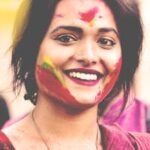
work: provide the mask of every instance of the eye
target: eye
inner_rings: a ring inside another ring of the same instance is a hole
[[[77,38],[73,35],[69,34],[62,34],[64,35],[60,35],[55,38],[55,40],[56,40],[60,43],[64,45],[70,45],[74,43],[76,40],[77,42]]]
[[[96,42],[100,45],[99,46],[105,49],[110,49],[117,43],[115,41],[109,38],[101,38]]]

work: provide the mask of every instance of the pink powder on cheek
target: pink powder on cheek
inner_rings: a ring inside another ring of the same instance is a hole
[[[48,92],[51,96],[56,97],[59,101],[60,102],[64,104],[69,104],[71,106],[79,108],[85,107],[85,106],[79,103],[70,93],[68,89],[64,87],[61,83],[53,74],[53,73],[48,70],[43,68],[40,66],[36,66],[36,72],[37,78],[44,87]],[[88,107],[88,104],[87,105]]]
[[[96,15],[98,11],[98,9],[99,8],[95,7],[91,9],[86,12],[82,13],[79,13],[82,21],[89,22],[91,22],[94,18]]]
[[[53,74],[53,73],[48,70],[41,67],[42,66],[38,66],[37,65],[36,70],[37,77],[40,82],[45,88],[49,93],[52,93],[56,95],[56,97],[60,97],[60,99],[69,99],[71,101],[74,99],[70,94],[68,90],[64,89],[64,87],[61,83]]]
[[[112,73],[110,76],[110,78],[111,78],[109,82],[103,90],[103,91],[98,94],[96,98],[96,101],[100,102],[101,101],[108,95],[113,88],[116,82],[117,81],[120,74],[121,69],[122,65],[122,58],[120,58],[118,62],[119,63],[117,63],[115,68],[116,68]]]

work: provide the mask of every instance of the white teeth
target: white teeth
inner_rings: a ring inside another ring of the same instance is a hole
[[[84,80],[97,80],[97,78],[98,78],[96,74],[80,73],[81,72],[71,72],[68,74],[72,77]]]

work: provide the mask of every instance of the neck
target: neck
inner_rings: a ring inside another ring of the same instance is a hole
[[[38,102],[35,109],[34,110],[34,117],[38,125],[41,129],[44,136],[48,138],[55,140],[54,139],[58,140],[59,139],[64,141],[67,140],[75,140],[82,141],[86,139],[89,140],[94,139],[95,135],[96,135],[98,126],[97,125],[97,107],[88,108],[88,109],[76,112],[75,111],[73,112],[68,111],[67,107],[64,107],[55,103],[51,103],[50,101],[46,101],[42,99],[43,100],[38,100]]]

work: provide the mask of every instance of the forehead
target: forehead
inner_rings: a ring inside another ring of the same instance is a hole
[[[55,15],[68,17],[71,16],[73,17],[74,16],[78,15],[83,12],[83,13],[88,11],[92,9],[93,8],[94,8],[98,11],[96,12],[99,13],[103,16],[105,17],[106,16],[111,16],[113,15],[110,9],[103,0],[60,0],[60,1],[57,6],[56,8]]]
[[[117,30],[116,24],[115,21],[113,14],[111,10],[103,0],[60,0],[57,5],[49,30],[51,30],[57,26],[64,25],[69,25],[80,26],[88,24],[89,27],[97,28],[101,26],[102,27],[110,27],[110,26],[116,29]]]

